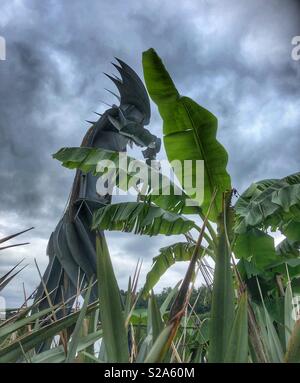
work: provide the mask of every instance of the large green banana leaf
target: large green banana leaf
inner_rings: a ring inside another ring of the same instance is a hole
[[[190,261],[194,251],[195,247],[194,243],[183,242],[179,242],[166,247],[159,249],[159,255],[153,258],[153,263],[151,269],[148,273],[146,277],[146,281],[143,290],[143,295],[146,296],[149,292],[156,284],[168,269],[177,262],[186,261]],[[202,246],[201,251],[205,250]]]
[[[235,229],[237,233],[245,233],[249,228],[256,227],[270,227],[273,229],[279,229],[292,240],[300,240],[300,173],[296,173],[281,179],[265,180],[251,185],[240,197],[235,205],[237,220]]]
[[[274,242],[274,238],[263,231],[256,228],[252,228],[245,233],[239,234],[237,237],[234,248],[234,253],[236,257],[240,259],[243,258],[251,262],[258,269],[264,270],[265,267],[277,261],[277,262],[281,260],[279,256],[276,254]]]
[[[218,215],[221,211],[222,192],[231,188],[231,184],[230,177],[226,170],[228,156],[224,148],[216,139],[217,125],[217,120],[215,116],[188,97],[180,96],[170,76],[159,57],[152,48],[143,53],[143,66],[146,85],[149,93],[152,99],[157,105],[161,116],[163,120],[164,143],[169,161],[178,160],[182,162],[186,160],[204,160],[204,200],[200,201],[205,215],[206,213],[214,191],[216,187],[218,192],[210,217],[211,220],[216,221]],[[191,174],[194,186],[196,184],[196,170],[194,165]],[[195,197],[194,193],[189,196]]]
[[[285,274],[286,265],[292,267],[297,267],[300,263],[299,255],[300,243],[292,241],[286,238],[283,240],[275,247],[273,237],[262,231],[257,229],[250,229],[247,233],[238,235],[234,249],[235,256],[240,259],[244,259],[242,267],[245,268],[246,274],[248,278],[255,275],[264,275],[269,279],[271,278],[271,274],[278,272],[278,267],[275,271],[275,268],[282,265],[283,273]]]
[[[79,169],[85,173],[91,172],[94,175],[103,176],[107,170],[102,170],[97,166],[100,161],[106,162],[114,165],[116,170],[116,186],[125,191],[128,191],[128,187],[139,180],[138,172],[129,171],[130,167],[140,168],[145,170],[144,174],[149,176],[147,180],[151,189],[149,195],[144,197],[152,200],[151,201],[164,209],[178,213],[195,214],[199,213],[200,209],[196,206],[187,206],[186,201],[189,198],[184,191],[171,180],[156,169],[145,164],[145,162],[137,160],[127,155],[127,169],[120,169],[120,161],[119,152],[107,150],[100,148],[71,147],[69,148],[63,148],[53,155],[54,158],[61,162],[64,167],[71,169]],[[152,179],[157,180],[157,185],[150,184]],[[124,161],[121,166],[125,165]],[[127,182],[124,182],[125,178]]]
[[[103,230],[116,230],[126,232],[134,232],[135,234],[158,235],[156,234],[173,235],[184,234],[196,226],[194,222],[181,215],[166,211],[159,207],[141,202],[126,202],[116,204],[108,205],[97,210],[94,215],[92,228]]]
[[[262,231],[255,228],[247,231],[247,233],[239,235],[234,248],[235,255],[240,259],[238,263],[238,269],[242,278],[249,281],[254,275],[260,278],[261,287],[264,286],[264,291],[271,291],[277,288],[274,282],[277,275],[281,275],[287,282],[287,270],[289,278],[295,283],[300,274],[300,261],[299,254],[300,243],[292,241],[286,238],[275,247],[273,238]],[[258,293],[256,280],[248,286],[255,297]]]
[[[300,242],[296,241],[288,240],[290,239],[286,238],[280,242],[276,247],[276,252],[278,255],[284,259],[297,258],[299,257],[300,253],[299,254],[300,246]]]

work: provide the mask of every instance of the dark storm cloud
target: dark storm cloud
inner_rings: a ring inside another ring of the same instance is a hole
[[[7,40],[7,61],[0,61],[0,232],[5,233],[33,225],[37,228],[26,237],[32,241],[32,246],[16,251],[17,257],[27,254],[32,271],[32,257],[38,257],[43,267],[46,263],[45,250],[46,241],[62,212],[70,190],[73,174],[51,159],[51,154],[63,146],[78,145],[87,128],[86,119],[93,119],[92,111],[106,109],[98,100],[114,102],[103,88],[114,88],[101,72],[112,72],[111,62],[115,55],[128,62],[141,75],[141,52],[153,46],[164,60],[181,94],[190,96],[218,116],[220,128],[217,135],[229,153],[229,168],[235,186],[242,190],[254,179],[282,176],[299,170],[300,137],[299,133],[300,113],[299,94],[300,64],[291,59],[291,40],[294,35],[300,35],[298,2],[273,0],[267,2],[230,0],[222,1],[184,1],[175,3],[170,1],[72,1],[2,0],[0,8],[0,32]],[[111,241],[116,257],[129,257],[133,263],[142,254],[146,259],[157,255],[158,248],[168,243],[158,238],[148,242],[144,239],[114,235],[110,238],[120,238],[119,250],[116,241]],[[153,104],[151,128],[157,134],[161,134],[161,121]],[[33,278],[28,284],[31,288],[37,280]]]

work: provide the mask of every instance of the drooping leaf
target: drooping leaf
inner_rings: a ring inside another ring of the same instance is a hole
[[[177,262],[186,261],[190,260],[194,250],[196,244],[185,242],[179,242],[174,244],[160,249],[159,255],[153,258],[152,268],[148,273],[146,277],[146,281],[143,290],[143,294],[145,297],[148,293],[156,284],[165,272],[173,265]],[[203,246],[201,250],[204,250]]]
[[[72,147],[68,148],[63,148],[53,155],[54,158],[61,162],[63,166],[72,169],[79,169],[85,173],[91,172],[93,175],[104,176],[108,178],[109,171],[111,171],[111,180],[115,181],[115,185],[125,192],[142,178],[146,179],[147,183],[150,187],[150,194],[145,196],[153,202],[164,209],[171,211],[189,214],[197,214],[200,210],[199,206],[188,206],[187,201],[189,198],[183,190],[175,184],[171,179],[164,175],[154,167],[150,167],[144,162],[133,158],[129,156],[123,157],[120,161],[120,153],[116,151],[112,151],[98,148]],[[103,167],[99,166],[99,163],[103,163]],[[106,169],[104,164],[108,167]]]
[[[296,219],[292,219],[285,222],[284,222],[281,228],[281,229],[283,233],[291,242],[298,243],[298,250],[300,247],[300,221],[299,219],[295,220]]]
[[[274,238],[261,230],[254,228],[244,233],[238,235],[235,243],[234,252],[237,258],[243,258],[253,263],[254,267],[259,269],[263,269],[267,266],[281,259],[278,256],[275,251]]]
[[[242,216],[242,215],[246,214],[248,210],[248,206],[251,201],[257,197],[265,190],[279,180],[277,179],[266,179],[251,184],[242,194],[238,199],[235,204],[235,209],[238,214]]]
[[[99,209],[94,214],[92,227],[95,229],[104,230],[115,230],[127,232],[133,232],[136,234],[143,234],[152,236],[159,234],[170,235],[183,234],[195,227],[195,223],[181,215],[166,211],[159,207],[141,202],[126,202],[124,203],[112,204]]]
[[[161,60],[153,48],[143,53],[143,67],[145,80],[148,91],[153,101],[157,104],[159,112],[163,120],[164,143],[169,161],[178,160],[182,163],[186,160],[204,160],[204,186],[204,200],[200,202],[205,216],[215,188],[217,188],[218,192],[210,217],[211,220],[216,221],[217,217],[221,210],[222,194],[225,191],[231,189],[231,181],[226,169],[228,157],[226,152],[222,145],[216,140],[217,124],[217,120],[215,116],[188,97],[180,96],[170,76]],[[196,167],[188,168],[190,178],[193,182],[192,185],[196,185],[197,180]],[[191,191],[185,188],[187,193],[195,199],[195,194]]]
[[[245,233],[238,235],[238,238],[245,238],[245,243],[250,242],[253,249],[253,258],[248,260],[244,257],[239,260],[237,266],[242,278],[248,280],[247,285],[254,297],[258,293],[256,281],[253,278],[251,283],[250,279],[255,276],[259,276],[262,289],[263,291],[263,286],[269,290],[274,289],[274,284],[273,282],[278,274],[285,275],[286,273],[286,268],[288,268],[289,275],[293,281],[300,273],[299,243],[285,239],[278,244],[275,248],[275,258],[272,250],[273,244],[273,239],[270,240],[269,236],[260,230],[255,228],[249,230]],[[248,238],[247,234],[255,231],[260,232],[261,239],[256,242],[255,237],[251,238],[251,234]],[[239,249],[239,251],[235,247],[234,251],[238,257],[247,254]],[[249,251],[245,246],[245,250]]]
[[[261,270],[257,269],[254,264],[254,263],[243,258],[239,260],[239,261],[237,264],[237,268],[243,280],[244,279],[249,279],[261,273]]]
[[[300,222],[300,173],[296,173],[281,179],[269,180],[264,180],[249,187],[240,197],[235,205],[235,209],[237,216],[236,228],[235,229],[237,233],[244,233],[248,228],[255,227],[270,227],[274,230],[278,228],[284,232],[288,224],[292,221]]]
[[[300,254],[299,249],[300,251],[300,242],[298,241],[293,241],[287,238],[286,238],[280,242],[276,247],[276,251],[277,255],[283,259],[285,259],[298,258]]]

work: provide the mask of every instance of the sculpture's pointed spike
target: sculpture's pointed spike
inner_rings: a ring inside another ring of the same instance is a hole
[[[93,123],[93,121],[85,120],[86,122],[92,124],[92,125],[96,124],[95,120]]]
[[[106,88],[103,88],[114,96],[120,101],[121,101],[120,95],[119,97],[117,94],[110,90]]]
[[[109,106],[111,109],[112,105],[109,104],[102,100],[99,100],[99,101],[107,106]]]
[[[103,116],[103,114],[96,112],[94,112],[95,114],[101,117]]]
[[[122,73],[126,73],[126,75],[134,78],[138,78],[140,82],[140,80],[138,76],[128,64],[127,64],[122,60],[116,57],[114,58],[119,62],[119,66],[116,66],[116,68],[120,68],[119,72],[122,71]]]
[[[144,84],[136,72],[127,64],[123,61],[117,57],[115,57],[116,62],[112,64],[116,69],[120,75],[121,80],[115,80],[113,81],[116,85],[119,91],[121,98],[122,104],[129,104],[133,105],[139,109],[144,115],[143,125],[147,125],[149,123],[151,114],[150,107],[150,102],[148,94]]]
[[[116,57],[114,57],[118,62],[121,67],[125,68],[127,65],[124,61]]]
[[[121,79],[117,78],[119,77],[114,76],[114,77],[104,72],[102,73],[106,76],[107,76],[110,80],[114,82],[117,87],[119,82],[120,84],[122,83]]]
[[[111,64],[119,71],[121,68],[121,67],[117,65],[117,64],[112,62]]]
[[[113,66],[117,69],[121,76],[122,80],[123,80],[123,79],[126,74],[128,75],[125,70],[122,66],[119,66],[113,63]]]
[[[117,57],[113,57],[115,58],[116,61],[117,59],[118,64],[122,67],[129,67],[129,65],[127,64],[121,59]]]
[[[121,79],[117,76],[114,74],[112,74],[115,79],[122,84],[122,79]]]

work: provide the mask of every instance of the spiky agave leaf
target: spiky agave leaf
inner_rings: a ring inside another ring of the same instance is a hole
[[[30,228],[17,233],[4,237],[0,239],[0,244],[1,244],[10,240],[20,235],[33,229],[35,228],[33,227]],[[28,242],[24,243],[22,243],[10,245],[4,247],[0,247],[0,250],[3,250],[12,247],[24,245],[28,244]]]
[[[20,273],[27,265],[24,266],[19,270],[13,274],[12,273],[23,261],[24,259],[18,263],[3,276],[0,279],[0,291],[4,289],[11,281],[14,277]]]
[[[7,272],[4,276],[0,277],[0,291],[4,289],[12,279],[22,271],[26,266],[26,265],[22,268],[13,274],[12,274],[15,269],[24,261],[22,260],[18,263]],[[24,233],[33,229],[33,227],[30,228],[22,231],[2,238],[0,240],[0,244],[4,243]],[[28,242],[24,243],[21,243],[4,246],[0,247],[0,250],[2,250],[18,246],[20,246],[28,244]]]

